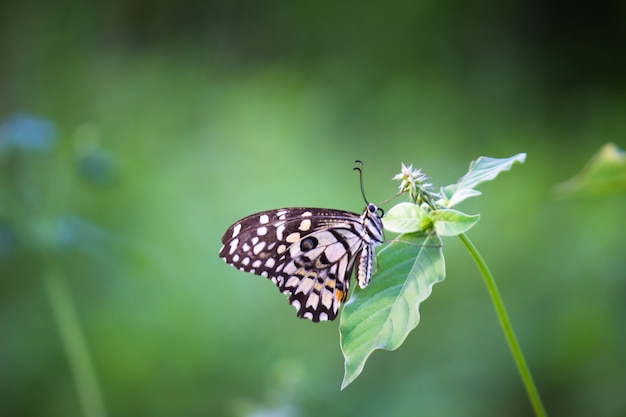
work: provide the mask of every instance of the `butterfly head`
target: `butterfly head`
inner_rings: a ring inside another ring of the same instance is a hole
[[[361,221],[364,227],[363,232],[363,238],[366,239],[375,245],[381,244],[383,241],[383,228],[382,217],[384,214],[383,210],[379,208],[373,203],[368,203],[361,217]]]

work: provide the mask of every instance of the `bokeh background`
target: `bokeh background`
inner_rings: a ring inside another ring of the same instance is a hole
[[[402,162],[423,168],[436,185],[447,185],[462,175],[477,156],[505,157],[526,151],[528,160],[480,189],[485,193],[458,208],[483,217],[469,234],[493,270],[549,414],[575,416],[626,416],[626,257],[624,194],[605,194],[563,198],[555,195],[553,186],[573,176],[604,143],[612,141],[624,148],[626,136],[626,3],[619,1],[462,1],[312,2],[120,1],[94,2],[21,0],[0,3],[0,412],[4,416],[410,416],[526,416],[532,413],[481,278],[458,239],[446,239],[447,278],[421,307],[422,322],[397,352],[375,352],[356,382],[339,392],[343,369],[337,322],[316,324],[295,318],[294,310],[268,280],[227,267],[217,256],[222,232],[239,217],[264,209],[306,205],[360,211],[364,207],[352,161],[364,159],[367,197],[376,203],[394,194],[398,185],[390,181]]]

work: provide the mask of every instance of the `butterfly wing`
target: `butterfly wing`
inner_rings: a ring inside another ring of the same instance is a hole
[[[282,292],[289,295],[289,302],[296,308],[298,316],[316,321],[333,320],[337,315],[340,304],[347,296],[350,278],[355,261],[365,244],[361,236],[363,227],[358,215],[347,211],[313,208],[289,208],[261,212],[245,217],[228,228],[222,238],[223,246],[219,254],[227,263],[241,270],[263,276],[272,280]]]

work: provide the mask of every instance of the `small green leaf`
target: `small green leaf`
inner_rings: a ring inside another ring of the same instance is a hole
[[[429,216],[434,225],[435,230],[439,236],[455,236],[466,232],[474,226],[478,222],[480,215],[471,215],[452,209],[441,209],[432,211]]]
[[[453,207],[465,199],[482,194],[473,188],[479,184],[494,179],[497,175],[503,171],[509,170],[515,162],[523,163],[526,157],[526,153],[521,153],[508,158],[492,158],[480,156],[477,160],[471,162],[467,174],[460,179],[456,184],[449,185],[440,189],[444,198],[444,203],[445,207]]]
[[[445,269],[441,239],[435,234],[414,233],[401,235],[380,251],[377,257],[378,271],[365,289],[355,291],[348,303],[344,306],[340,322],[341,345],[345,360],[345,371],[342,389],[355,380],[362,371],[366,361],[373,351],[377,349],[395,350],[403,343],[410,331],[418,325],[420,303],[430,296],[433,285],[443,280],[445,276]]]
[[[385,229],[395,233],[410,233],[427,230],[431,224],[426,211],[419,206],[415,204],[407,202],[403,202],[398,204],[390,209],[384,217],[383,222]]]
[[[567,195],[587,195],[591,194],[595,196],[603,194],[618,193],[626,193],[626,152],[625,152],[612,143],[607,143],[592,157],[577,175],[565,182],[556,186],[556,192],[564,196]]]

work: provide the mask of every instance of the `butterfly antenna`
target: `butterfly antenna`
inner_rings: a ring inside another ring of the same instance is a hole
[[[403,191],[401,190],[400,190],[393,196],[377,204],[379,206],[383,205],[393,200],[401,195],[402,195]]]
[[[366,197],[364,189],[363,178],[363,162],[360,160],[355,160],[355,164],[356,163],[360,165],[352,169],[355,170],[359,171],[360,185],[362,196],[365,201],[366,205],[367,203],[368,205],[369,201]]]

